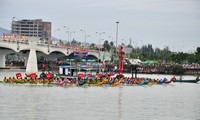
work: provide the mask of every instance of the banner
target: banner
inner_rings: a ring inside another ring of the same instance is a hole
[[[88,53],[86,52],[74,52],[74,58],[78,58],[87,59]]]

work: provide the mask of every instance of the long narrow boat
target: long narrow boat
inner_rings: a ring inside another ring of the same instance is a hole
[[[165,78],[160,80],[156,83],[158,84],[162,84],[166,82],[168,80]]]
[[[167,84],[171,84],[170,83],[175,81],[177,79],[174,77],[169,80],[167,80],[163,83]]]
[[[174,82],[187,83],[196,83],[200,81],[200,80],[175,80]]]
[[[87,81],[83,79],[79,79],[81,80],[78,80],[78,85],[82,86],[83,85],[86,83],[87,83]]]
[[[106,78],[105,77],[102,81],[97,83],[99,85],[100,85],[104,84],[108,82],[108,79]]]
[[[115,82],[111,85],[113,86],[117,86],[121,83],[124,83],[124,79],[122,78],[120,78],[118,82]]]

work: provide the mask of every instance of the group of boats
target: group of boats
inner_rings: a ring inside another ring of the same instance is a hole
[[[189,81],[183,80],[176,80],[175,76],[170,79],[165,79],[167,78],[161,79],[142,78],[134,78],[121,76],[119,75],[115,76],[107,74],[103,76],[104,75],[98,75],[100,74],[94,76],[82,75],[78,75],[78,77],[63,77],[51,74],[41,74],[39,78],[35,74],[22,78],[21,74],[17,73],[16,76],[17,77],[9,77],[7,78],[5,77],[2,83],[15,84],[21,84],[40,85],[51,85],[64,86],[68,86],[73,85],[73,86],[92,85],[96,86],[107,85],[111,86],[126,85],[152,85],[165,84],[169,84],[173,82],[181,82],[196,83],[200,80],[187,80]]]

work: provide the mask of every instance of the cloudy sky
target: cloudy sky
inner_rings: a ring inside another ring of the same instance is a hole
[[[128,44],[131,37],[132,41],[132,46],[139,46],[148,44],[152,44],[154,48],[158,47],[162,49],[166,46],[169,46],[170,50],[174,51],[178,51],[191,52],[195,50],[198,45],[200,48],[200,0],[51,0],[0,0],[0,26],[7,29],[11,29],[11,25],[12,17],[16,17],[16,19],[41,19],[52,22],[52,34],[59,38],[67,40],[67,35],[66,33],[67,29],[64,29],[63,26],[68,26],[71,32],[76,30],[76,33],[72,34],[72,38],[84,42],[84,32],[79,30],[83,28],[90,37],[86,39],[88,42],[99,43],[99,35],[94,32],[106,32],[102,35],[102,39],[111,41],[113,39],[107,36],[112,36],[114,41],[116,38],[116,21],[119,21],[119,31],[118,44],[122,42]],[[55,30],[57,29],[62,29],[59,31]]]

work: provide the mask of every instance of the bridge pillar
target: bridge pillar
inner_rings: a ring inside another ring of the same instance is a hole
[[[29,52],[19,52],[19,55],[23,57],[24,61],[24,67],[28,66],[27,65],[27,61],[29,56]]]
[[[24,59],[24,67],[26,67],[27,66],[28,56],[25,56]]]
[[[0,57],[1,55],[0,60],[0,65],[1,69],[3,67],[5,67],[5,62],[6,58],[5,60],[5,55],[0,53]]]
[[[28,58],[26,70],[26,74],[37,73],[38,73],[38,69],[37,60],[36,51],[37,43],[39,39],[34,37],[31,37],[27,40],[29,41],[30,49],[29,55]]]
[[[6,55],[12,53],[14,53],[14,51],[12,50],[0,49],[0,67],[2,68],[3,67],[7,67],[5,65],[6,59]]]

